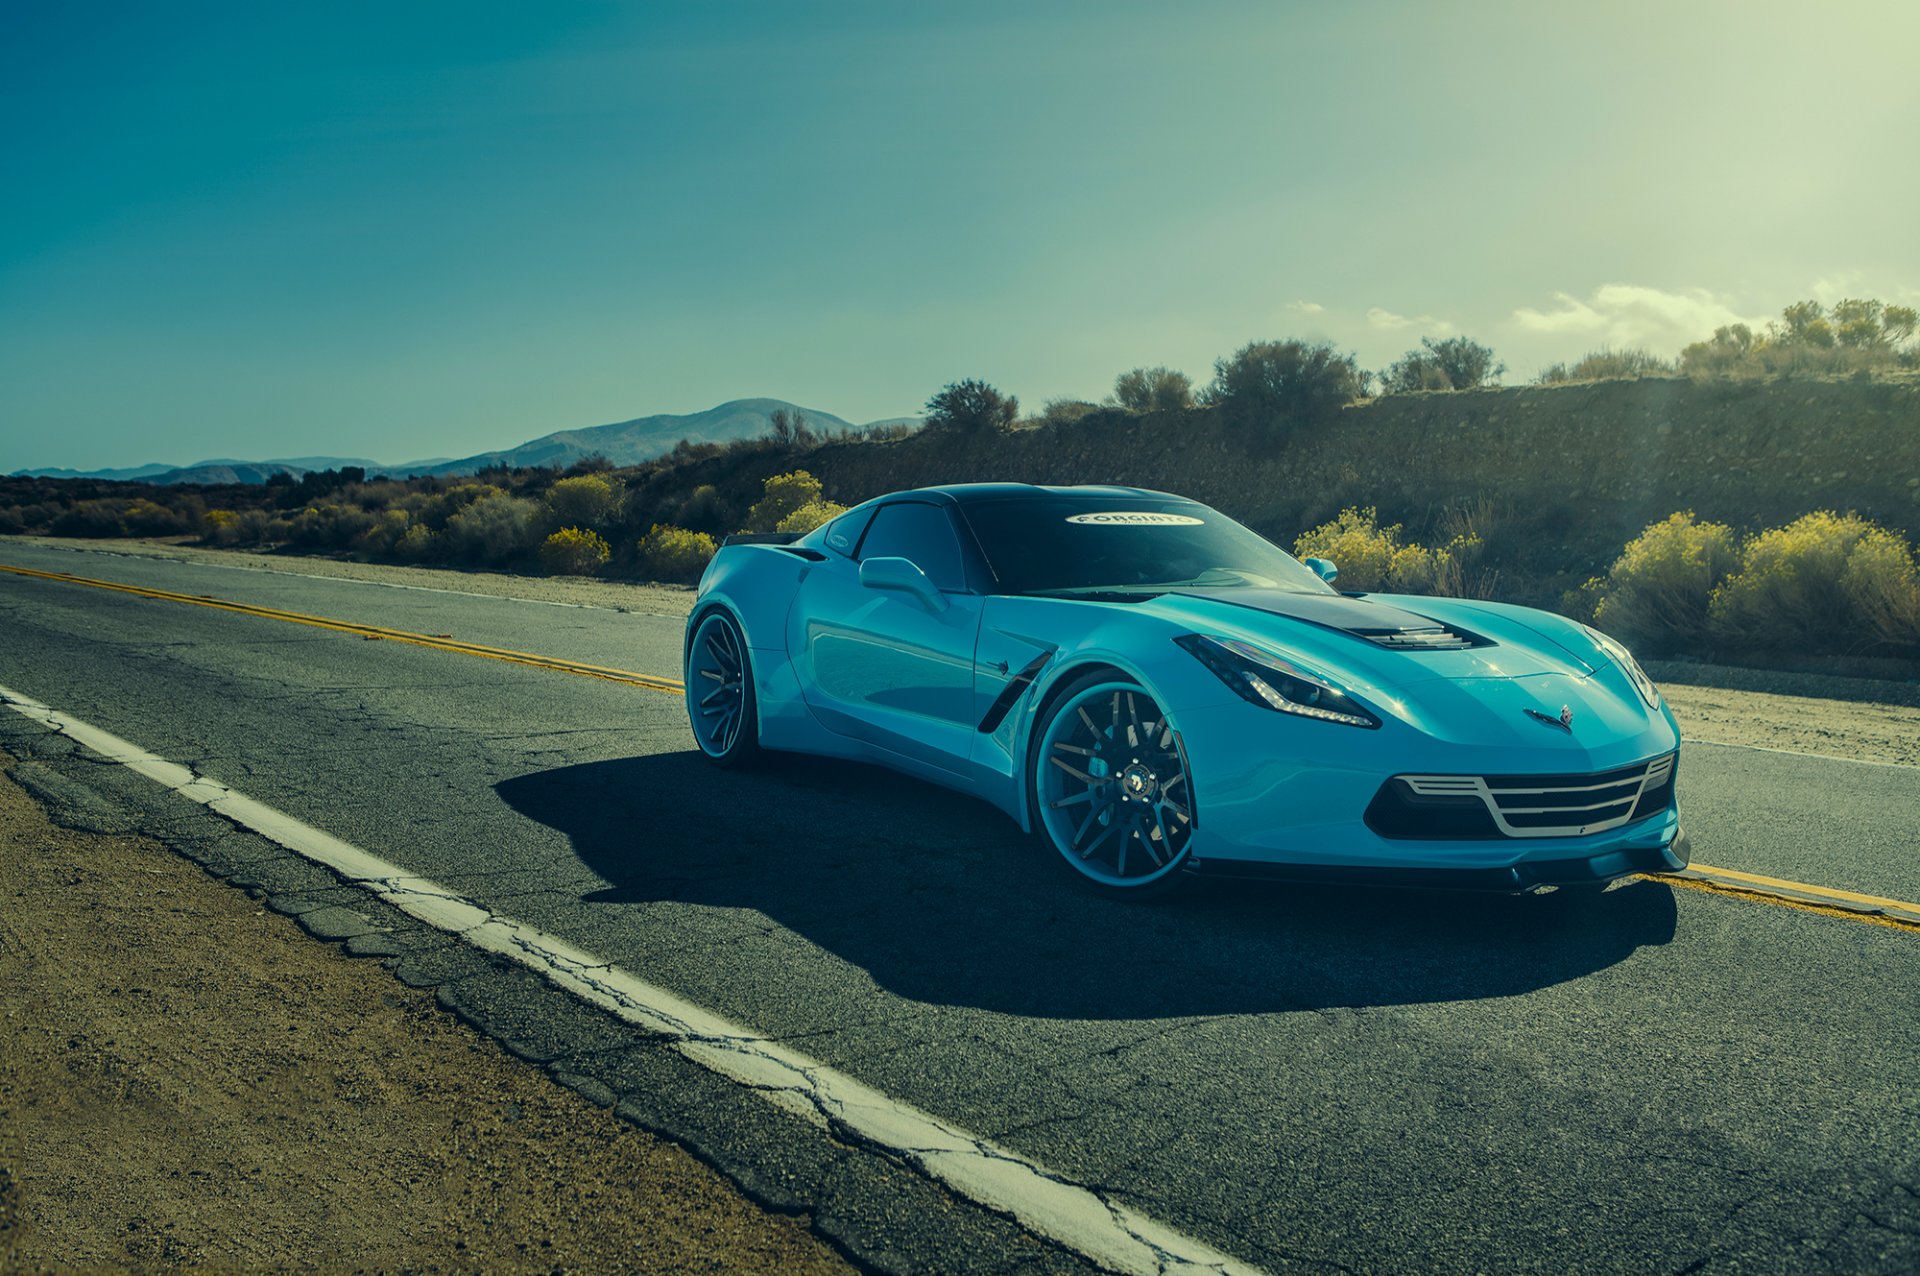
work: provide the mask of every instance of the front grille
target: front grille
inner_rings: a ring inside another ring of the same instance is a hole
[[[1479,636],[1436,625],[1431,627],[1411,628],[1392,631],[1357,631],[1358,635],[1377,645],[1391,650],[1408,651],[1440,651],[1469,649],[1492,644]]]
[[[1402,775],[1384,784],[1365,814],[1369,826],[1386,838],[1562,837],[1601,833],[1660,812],[1672,803],[1678,755],[1668,754],[1649,762],[1605,772],[1580,775]]]

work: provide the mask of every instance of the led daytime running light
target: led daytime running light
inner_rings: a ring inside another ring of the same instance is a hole
[[[1378,728],[1380,720],[1337,686],[1307,673],[1274,654],[1242,641],[1187,635],[1175,640],[1242,698],[1258,706],[1300,717],[1364,728]]]

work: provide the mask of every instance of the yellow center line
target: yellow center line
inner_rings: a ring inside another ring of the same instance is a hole
[[[684,695],[684,686],[679,680],[454,640],[448,637],[412,633],[225,600],[0,564],[0,571],[28,577],[89,586],[157,600],[177,602],[513,663],[530,667],[623,683],[669,694]],[[1643,878],[1703,892],[1741,898],[1920,933],[1920,904],[1703,865],[1693,865],[1694,876],[1651,874]]]
[[[1885,927],[1920,935],[1920,920],[1886,913],[1867,913],[1777,893],[1762,887],[1723,883],[1707,878],[1694,878],[1664,874],[1640,875],[1641,879],[1690,890],[1793,909],[1818,915]],[[1797,892],[1812,892],[1819,889],[1792,882],[1791,887]],[[1915,905],[1902,905],[1911,910]]]
[[[89,586],[161,601],[179,602],[256,617],[306,625],[336,631],[513,663],[530,667],[623,683],[669,694],[684,694],[683,684],[678,680],[529,653],[458,641],[446,636],[425,635],[242,603],[231,602],[204,595],[194,595],[0,564],[0,570],[17,575]]]
[[[1843,890],[1817,886],[1745,872],[1694,863],[1692,870],[1710,877],[1728,879],[1733,883],[1752,887],[1781,889],[1813,895],[1821,898],[1879,908],[1909,912],[1920,916],[1920,904]]]

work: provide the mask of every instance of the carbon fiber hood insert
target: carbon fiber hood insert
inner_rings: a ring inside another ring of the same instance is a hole
[[[1344,633],[1389,650],[1412,652],[1427,650],[1459,650],[1497,645],[1490,639],[1395,606],[1346,595],[1322,595],[1280,590],[1235,587],[1224,589],[1185,589],[1169,591],[1175,595],[1251,609]]]

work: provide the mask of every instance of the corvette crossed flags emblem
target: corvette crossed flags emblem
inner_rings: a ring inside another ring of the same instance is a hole
[[[1570,732],[1573,720],[1573,714],[1570,706],[1563,705],[1557,718],[1531,708],[1527,708],[1523,711],[1531,717],[1548,725],[1557,726]]]

